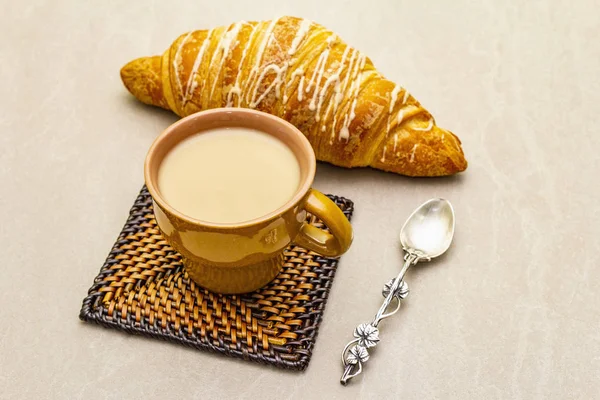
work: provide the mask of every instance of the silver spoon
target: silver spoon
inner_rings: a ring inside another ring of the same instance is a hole
[[[355,339],[348,343],[342,352],[342,362],[345,369],[340,381],[344,386],[349,380],[362,372],[362,366],[369,358],[368,349],[377,345],[379,341],[379,334],[378,325],[380,321],[394,314],[400,309],[401,301],[408,296],[409,289],[404,277],[408,269],[413,265],[421,261],[428,261],[443,254],[449,248],[454,234],[455,222],[454,211],[449,201],[440,198],[436,198],[427,201],[415,210],[406,221],[400,233],[400,239],[402,247],[405,252],[404,258],[405,262],[400,272],[396,278],[389,281],[384,287],[382,293],[385,299],[372,322],[359,325],[354,332]],[[393,301],[396,304],[390,307]]]

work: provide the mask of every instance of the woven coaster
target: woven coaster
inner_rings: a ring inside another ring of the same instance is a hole
[[[326,258],[291,244],[285,251],[285,263],[279,275],[268,285],[252,293],[241,295],[221,295],[210,292],[196,285],[188,276],[183,267],[180,256],[166,243],[157,226],[153,214],[151,198],[145,186],[132,207],[128,220],[83,302],[80,319],[112,328],[174,342],[243,359],[290,369],[305,370],[310,359],[330,288],[336,271],[337,259]],[[329,196],[342,210],[349,220],[353,211],[353,201],[341,197]],[[321,222],[309,215],[308,222],[323,228]]]

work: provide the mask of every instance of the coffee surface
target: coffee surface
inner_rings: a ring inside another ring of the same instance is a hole
[[[238,223],[261,217],[279,208],[292,198],[298,188],[300,177],[300,168],[294,153],[280,140],[260,131],[241,127],[232,127],[204,131],[190,137],[177,144],[165,157],[160,166],[158,176],[159,190],[167,203],[181,213],[198,220],[216,223]]]

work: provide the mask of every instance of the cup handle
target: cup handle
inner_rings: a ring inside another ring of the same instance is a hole
[[[326,196],[320,192],[311,188],[304,209],[321,220],[329,229],[331,233],[312,225],[308,223],[304,223],[301,228],[299,233],[295,240],[296,244],[325,256],[332,257],[340,256],[347,251],[351,244],[353,239],[353,234],[352,227],[346,217],[338,206]]]

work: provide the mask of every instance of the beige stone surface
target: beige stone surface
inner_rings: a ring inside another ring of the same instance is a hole
[[[284,399],[301,398],[580,399],[600,397],[600,264],[599,149],[600,61],[598,1],[313,1],[206,1],[202,2],[120,1],[1,1],[0,70],[0,242],[2,246],[0,289],[0,397],[9,399],[236,398]],[[320,164],[315,187],[352,198],[356,203],[354,245],[340,264],[309,368],[303,373],[291,373],[83,324],[77,318],[82,299],[114,241],[141,186],[143,158],[153,138],[176,118],[171,114],[136,103],[121,86],[118,69],[131,58],[162,52],[178,34],[190,29],[214,26],[243,19],[265,19],[284,14],[303,16],[325,24],[368,55],[383,73],[409,89],[436,117],[438,123],[460,135],[471,167],[463,175],[445,179],[410,179],[370,170],[345,170]],[[446,258],[408,273],[411,295],[397,317],[382,324],[382,341],[362,376],[346,388],[339,386],[339,354],[357,324],[369,319],[379,305],[381,285],[398,272],[402,258],[396,241],[402,223],[415,206],[435,195],[452,200],[458,217],[455,243]]]

